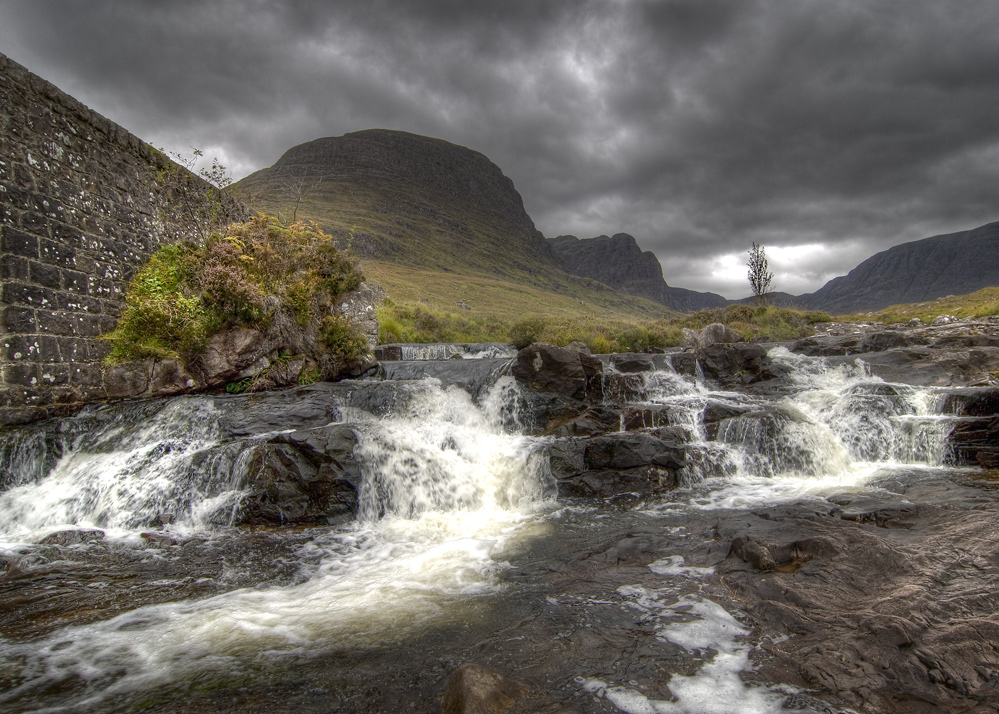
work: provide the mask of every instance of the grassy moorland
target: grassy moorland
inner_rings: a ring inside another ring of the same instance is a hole
[[[777,341],[795,339],[812,334],[814,323],[829,321],[830,317],[824,313],[804,312],[785,308],[736,305],[657,320],[625,320],[582,314],[570,315],[539,312],[522,318],[512,315],[481,318],[471,314],[440,311],[421,304],[401,304],[388,300],[378,309],[381,342],[421,342],[460,341],[464,342],[509,341],[520,347],[540,341],[564,347],[571,342],[582,342],[597,353],[658,350],[683,344],[683,328],[698,329],[715,322],[727,324],[748,339],[763,341]]]
[[[840,316],[836,319],[849,322],[874,321],[889,324],[905,323],[916,317],[929,324],[938,315],[950,315],[960,318],[975,316],[999,315],[999,287],[989,287],[970,294],[940,298],[935,300],[908,304],[892,305],[876,312],[858,313]]]

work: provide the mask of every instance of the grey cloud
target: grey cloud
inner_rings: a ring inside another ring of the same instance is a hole
[[[513,179],[538,227],[547,235],[629,232],[661,258],[669,283],[736,296],[746,292],[738,282],[711,273],[720,256],[742,254],[753,240],[789,252],[793,246],[820,245],[826,248],[801,255],[787,278],[808,291],[889,245],[995,221],[999,170],[999,6],[986,0],[944,4],[918,0],[797,0],[632,0],[628,2],[509,0],[501,3],[469,0],[332,2],[92,0],[86,3],[0,0],[0,45],[3,51],[151,142],[182,150],[193,145],[220,151],[239,175],[272,164],[284,150],[307,140],[373,127],[402,129],[445,139],[485,153]]]

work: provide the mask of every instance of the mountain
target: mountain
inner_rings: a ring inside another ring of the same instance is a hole
[[[312,220],[360,259],[366,273],[385,287],[393,299],[426,303],[452,311],[456,304],[496,314],[529,310],[538,305],[568,314],[609,312],[623,318],[658,318],[672,314],[659,304],[618,293],[599,283],[569,275],[557,261],[551,247],[534,225],[512,181],[483,154],[445,141],[403,132],[377,129],[318,139],[289,149],[272,167],[255,172],[234,185],[234,190],[252,209],[277,215],[284,220]]]
[[[548,239],[549,244],[563,267],[571,273],[599,281],[625,294],[648,298],[680,312],[687,312],[714,307],[724,307],[730,301],[719,295],[671,287],[664,281],[661,264],[653,253],[641,250],[633,236],[622,232],[609,237],[605,235],[583,240],[571,235],[566,235]]]
[[[895,246],[864,261],[846,275],[834,278],[813,294],[799,296],[799,300],[808,308],[836,314],[878,310],[891,305],[926,301],[950,295],[962,295],[992,286],[999,286],[999,221],[971,230],[931,237]]]

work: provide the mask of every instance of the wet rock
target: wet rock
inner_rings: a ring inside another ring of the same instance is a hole
[[[617,370],[623,373],[647,372],[655,369],[655,363],[651,355],[634,353],[618,353],[611,356],[611,362]]]
[[[636,433],[621,433],[590,438],[586,441],[584,459],[588,469],[629,469],[638,467],[653,466],[670,469],[682,468],[685,464],[685,452],[682,446],[672,444],[648,434]]]
[[[752,411],[755,407],[747,405],[738,405],[709,398],[701,415],[702,422],[705,428],[705,435],[708,440],[716,440],[719,426],[722,421],[734,418]]]
[[[175,518],[174,514],[166,513],[161,513],[154,517],[150,522],[150,527],[160,529],[174,522]]]
[[[733,539],[728,555],[738,557],[758,570],[765,572],[773,571],[776,567],[776,563],[768,548],[764,545],[743,537]]]
[[[628,493],[650,495],[674,489],[679,485],[678,472],[686,463],[686,448],[682,434],[670,428],[662,431],[646,433],[634,433],[622,432],[587,438],[563,439],[548,445],[546,451],[552,475],[556,480],[560,495],[579,497],[606,498]]]
[[[546,434],[559,437],[572,436],[587,436],[619,430],[621,423],[621,414],[616,410],[602,406],[595,406],[587,409],[581,414],[551,426],[546,430]]]
[[[250,493],[244,499],[240,509],[240,522],[251,524],[331,524],[352,518],[357,512],[357,494],[361,480],[360,466],[352,455],[358,439],[351,428],[341,425],[330,426],[277,435],[264,444],[254,447],[246,469],[246,479]]]
[[[984,347],[969,349],[940,349],[929,346],[916,346],[863,354],[862,359],[872,374],[887,381],[917,386],[928,386],[943,387],[987,383],[992,379],[992,373],[999,371],[999,347]],[[855,356],[829,358],[829,364],[854,363]]]
[[[160,549],[178,545],[178,542],[172,537],[163,533],[143,532],[139,536],[147,542],[148,547]]]
[[[59,531],[51,534],[42,539],[38,544],[45,545],[68,546],[93,543],[103,541],[105,537],[104,531],[96,529],[86,529],[84,530],[71,530]]]
[[[269,343],[262,332],[247,328],[232,328],[217,333],[211,337],[205,349],[191,367],[201,383],[206,387],[219,386],[231,381],[253,375],[244,373],[253,366],[251,372],[255,373],[269,366],[269,362],[264,362],[266,356],[274,346]]]
[[[669,426],[675,418],[683,416],[683,410],[675,407],[664,405],[641,405],[626,407],[622,413],[622,421],[623,429],[629,431],[646,428],[650,429]]]
[[[725,343],[717,343],[696,350],[695,355],[703,371],[705,378],[715,380],[726,386],[748,385],[779,376],[783,373],[775,368],[765,349],[759,345],[750,343],[729,344]]]
[[[644,466],[628,469],[590,469],[558,480],[558,491],[560,496],[607,499],[626,494],[635,494],[639,496],[649,496],[677,489],[680,485],[676,471],[664,468]]]
[[[460,666],[448,681],[444,691],[441,712],[445,714],[504,714],[520,699],[529,694],[531,690],[527,685],[511,679],[476,664],[467,663]]]
[[[535,391],[553,393],[568,399],[579,400],[593,399],[600,400],[603,394],[601,380],[603,373],[603,365],[601,361],[588,354],[571,349],[556,347],[541,343],[536,343],[519,351],[512,369],[512,374],[516,379]]]

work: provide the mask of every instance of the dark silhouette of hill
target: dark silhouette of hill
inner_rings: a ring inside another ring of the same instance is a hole
[[[724,307],[729,301],[722,296],[712,293],[704,293],[668,286],[663,277],[661,264],[652,252],[642,251],[634,237],[625,233],[619,233],[609,237],[605,235],[590,239],[581,239],[571,235],[558,236],[547,240],[562,266],[571,273],[599,281],[622,293],[648,298],[680,312],[689,312],[705,308]]]
[[[895,246],[879,253],[862,262],[845,276],[834,278],[814,293],[797,297],[806,308],[838,314],[877,310],[896,304],[922,302],[947,296],[971,293],[986,287],[999,286],[999,221],[970,230],[931,237]]]

